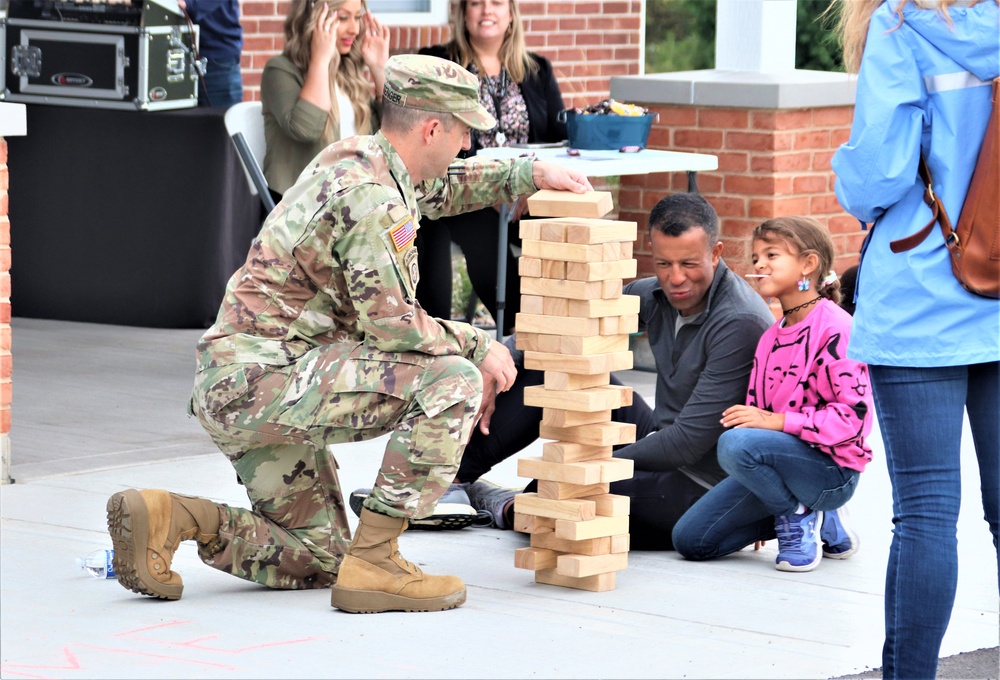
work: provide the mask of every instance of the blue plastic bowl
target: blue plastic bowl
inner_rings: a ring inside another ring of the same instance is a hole
[[[627,146],[646,146],[651,127],[658,114],[651,113],[640,116],[624,116],[612,114],[579,114],[571,110],[562,110],[558,118],[567,125],[568,141],[570,148],[586,150],[617,150]]]

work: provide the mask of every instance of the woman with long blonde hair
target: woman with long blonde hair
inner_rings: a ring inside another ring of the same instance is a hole
[[[327,145],[357,134],[373,134],[379,127],[379,109],[384,81],[384,67],[388,58],[389,30],[369,13],[364,0],[293,0],[284,24],[285,45],[281,54],[268,60],[261,77],[261,99],[265,125],[266,151],[263,167],[265,176],[273,193],[280,196],[291,186],[308,163]]]
[[[422,49],[421,53],[448,59],[465,67],[480,78],[480,102],[498,121],[497,127],[485,132],[473,131],[472,148],[465,155],[474,155],[479,148],[508,146],[515,144],[560,142],[566,138],[566,127],[558,119],[564,103],[551,63],[544,57],[527,50],[517,0],[460,0],[451,22],[452,39],[449,43]],[[451,248],[452,240],[460,246],[465,256],[469,275],[475,292],[496,319],[498,212],[488,209],[422,223],[418,240],[420,275],[417,296],[425,310],[433,316],[450,318],[452,301]],[[505,332],[511,332],[519,304],[520,296],[517,260],[520,246],[516,221],[509,227],[505,321]]]
[[[838,200],[847,212],[871,227],[862,250],[855,289],[856,307],[847,356],[867,364],[893,492],[893,531],[885,587],[884,678],[935,678],[941,643],[953,608],[958,575],[957,526],[961,497],[961,440],[966,413],[979,465],[984,515],[997,547],[1000,474],[1000,371],[1000,303],[964,290],[952,273],[949,252],[937,227],[918,246],[899,254],[891,251],[890,243],[915,233],[934,218],[922,199],[925,187],[917,172],[921,157],[926,159],[934,189],[954,224],[958,223],[990,115],[992,82],[1000,73],[1000,11],[997,0],[844,0],[837,4],[846,66],[858,74],[855,112],[850,138],[832,158]]]

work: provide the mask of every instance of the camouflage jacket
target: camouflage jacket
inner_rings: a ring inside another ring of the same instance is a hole
[[[198,343],[198,370],[238,363],[288,365],[314,347],[336,343],[363,344],[382,351],[464,356],[479,365],[492,343],[488,334],[467,324],[429,317],[416,302],[417,252],[413,244],[421,213],[433,218],[478,209],[534,191],[530,158],[510,161],[455,161],[461,171],[414,187],[408,171],[388,140],[380,132],[373,136],[354,137],[329,146],[317,156],[266,221],[243,266],[230,279],[215,323]]]

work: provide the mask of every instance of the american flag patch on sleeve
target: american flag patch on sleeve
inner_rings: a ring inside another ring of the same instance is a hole
[[[412,216],[409,216],[393,227],[390,232],[390,236],[392,240],[397,252],[402,250],[408,246],[415,240],[416,232]]]

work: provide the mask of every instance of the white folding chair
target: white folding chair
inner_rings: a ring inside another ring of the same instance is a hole
[[[224,118],[225,126],[235,145],[243,165],[252,193],[259,195],[267,213],[274,209],[275,204],[269,190],[258,159],[263,159],[266,147],[261,103],[257,101],[239,102],[227,109]]]

